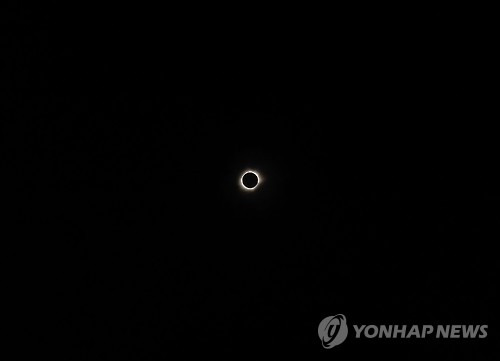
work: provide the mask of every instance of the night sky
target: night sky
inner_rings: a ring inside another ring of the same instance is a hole
[[[495,247],[498,240],[498,138],[487,123],[495,120],[486,105],[494,98],[481,81],[488,82],[488,71],[472,62],[465,54],[480,56],[481,45],[462,36],[402,32],[394,28],[382,33],[350,28],[335,36],[319,38],[283,30],[275,35],[236,34],[229,30],[213,34],[201,29],[157,26],[154,30],[130,25],[101,32],[23,27],[9,29],[4,44],[7,64],[2,73],[4,86],[4,142],[16,201],[9,205],[9,213],[17,218],[12,242],[19,250],[19,301],[29,329],[55,359],[161,360],[179,355],[210,354],[310,355],[329,359],[375,355],[454,357],[469,353],[485,358],[497,332],[493,317],[498,292]],[[350,324],[489,324],[489,336],[484,340],[358,340],[348,337],[345,343],[330,350],[323,349],[316,330],[323,317],[343,313]],[[263,180],[253,192],[242,191],[240,180],[244,170],[255,170]]]

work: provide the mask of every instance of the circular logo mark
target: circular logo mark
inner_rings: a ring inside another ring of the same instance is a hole
[[[318,329],[318,334],[324,348],[329,349],[333,347],[342,343],[346,339],[348,332],[346,317],[342,314],[337,314],[337,315],[324,318],[320,323]]]

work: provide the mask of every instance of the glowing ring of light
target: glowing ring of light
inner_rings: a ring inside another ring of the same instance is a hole
[[[256,189],[259,186],[260,182],[260,178],[259,173],[253,170],[248,170],[244,172],[243,173],[240,179],[240,184],[243,190],[248,191],[252,191]],[[257,183],[253,188],[249,188],[244,185],[243,180],[244,176],[249,173],[254,174],[257,178]]]

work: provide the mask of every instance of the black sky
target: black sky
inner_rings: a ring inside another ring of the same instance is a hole
[[[416,352],[447,357],[469,352],[486,356],[486,341],[368,341],[350,339],[334,350],[322,350],[316,326],[325,316],[344,313],[350,323],[399,324],[489,324],[493,339],[496,285],[495,248],[498,220],[498,143],[487,123],[493,119],[488,106],[493,98],[487,85],[490,73],[476,60],[489,57],[482,45],[459,34],[401,31],[395,28],[380,33],[356,28],[323,37],[276,34],[254,38],[250,34],[219,37],[200,30],[148,29],[129,26],[105,32],[11,29],[6,40],[5,144],[17,199],[10,209],[17,219],[13,241],[21,250],[22,306],[41,338],[57,339],[61,346],[51,352],[65,359],[165,359],[178,350],[186,354],[214,351],[241,355],[252,352],[302,353],[327,357],[381,354],[407,355]],[[266,180],[253,192],[242,192],[238,182],[245,169],[256,169]]]

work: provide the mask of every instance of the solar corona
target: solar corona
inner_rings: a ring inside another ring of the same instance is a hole
[[[240,181],[241,188],[245,191],[253,191],[257,189],[261,181],[259,174],[255,171],[251,170],[246,170],[248,171],[243,172]]]

